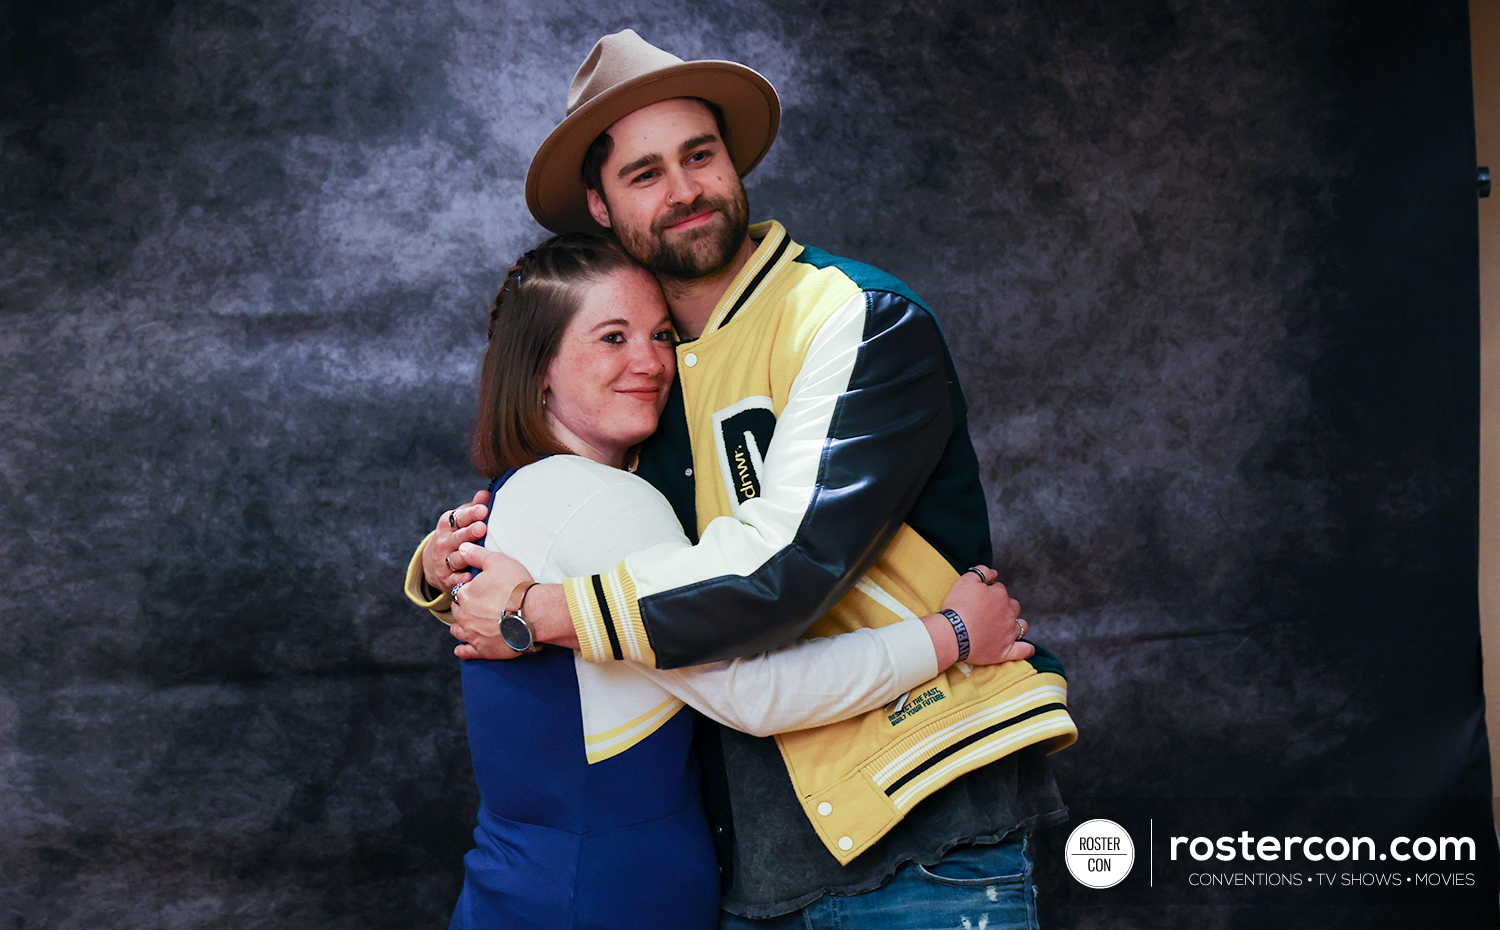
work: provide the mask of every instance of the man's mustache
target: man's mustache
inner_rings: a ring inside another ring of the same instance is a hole
[[[684,205],[679,205],[658,219],[653,225],[653,232],[660,234],[668,227],[707,210],[711,210],[727,216],[728,212],[728,203],[726,199],[701,195],[691,203]]]

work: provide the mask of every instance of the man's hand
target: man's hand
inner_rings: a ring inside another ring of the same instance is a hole
[[[533,581],[531,575],[520,563],[500,552],[487,550],[472,544],[465,544],[459,553],[465,560],[464,564],[479,570],[478,575],[454,591],[450,632],[462,642],[455,649],[455,655],[462,659],[510,659],[519,654],[506,645],[499,631],[499,623],[508,599],[517,585]]]
[[[471,580],[470,565],[458,550],[463,543],[476,542],[484,537],[486,530],[485,520],[488,514],[489,492],[485,490],[477,493],[471,503],[446,512],[439,518],[435,532],[423,550],[422,562],[425,583],[435,591],[449,591],[456,584]]]
[[[997,583],[998,572],[986,566],[977,566],[964,572],[951,588],[943,603],[943,608],[955,611],[963,621],[970,639],[970,655],[965,661],[972,665],[986,665],[1029,658],[1036,652],[1031,644],[1019,641],[1026,628],[1020,617],[1019,603],[1010,596],[1004,585]]]

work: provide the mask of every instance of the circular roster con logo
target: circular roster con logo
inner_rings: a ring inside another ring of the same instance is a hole
[[[1132,839],[1123,827],[1108,819],[1092,819],[1076,827],[1069,836],[1065,849],[1065,861],[1070,874],[1083,885],[1098,889],[1109,888],[1119,883],[1128,875],[1134,863],[1135,855]]]

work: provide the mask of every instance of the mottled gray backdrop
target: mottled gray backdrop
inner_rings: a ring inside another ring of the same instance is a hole
[[[1037,631],[1067,662],[1081,738],[1056,764],[1069,798],[1289,797],[1465,795],[1488,797],[1476,620],[1478,332],[1473,151],[1465,3],[1000,0],[536,2],[461,0],[60,0],[0,4],[0,540],[7,580],[0,601],[0,926],[8,928],[389,928],[445,926],[475,805],[450,638],[398,593],[407,554],[438,513],[478,487],[463,454],[488,299],[515,254],[539,238],[521,191],[528,158],[562,113],[566,82],[598,35],[629,26],[680,56],[744,60],[774,81],[786,107],[779,142],[748,181],[753,217],[782,219],[796,239],[882,266],[924,293],[946,327],[972,402],[998,560]],[[1041,865],[1052,927],[1278,926],[1238,909],[1097,908],[1051,859]]]

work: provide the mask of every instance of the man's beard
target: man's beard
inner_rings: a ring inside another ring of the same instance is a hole
[[[616,227],[614,231],[626,252],[658,277],[689,281],[711,276],[727,268],[748,236],[748,205],[742,189],[737,197],[715,198],[701,196],[690,204],[680,206],[653,222],[649,231]],[[714,210],[727,221],[678,236],[677,241],[668,241],[665,236],[666,227],[705,210]]]

